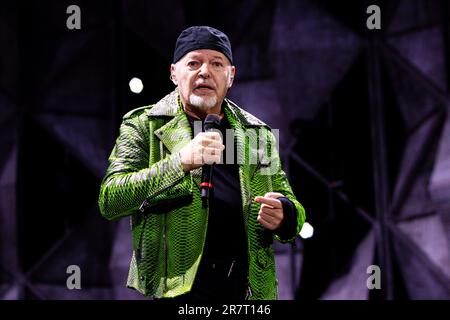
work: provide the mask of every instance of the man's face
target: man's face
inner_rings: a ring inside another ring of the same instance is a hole
[[[229,60],[220,52],[214,50],[204,49],[200,49],[188,53],[174,65],[171,65],[171,74],[173,83],[179,87],[180,95],[184,106],[190,109],[198,110],[204,113],[218,113],[223,100],[228,90],[232,84],[235,70],[234,66],[231,66]]]

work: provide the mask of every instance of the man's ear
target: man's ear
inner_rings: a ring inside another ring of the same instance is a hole
[[[228,88],[231,88],[232,85],[234,80],[235,72],[235,67],[233,66],[231,66],[231,70],[228,84]]]
[[[170,69],[170,78],[172,82],[173,82],[176,87],[178,84],[176,77],[175,70],[175,65],[173,64],[171,64]]]

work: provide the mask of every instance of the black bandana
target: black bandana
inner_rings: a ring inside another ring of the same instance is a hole
[[[233,64],[231,46],[229,39],[223,32],[208,26],[193,26],[182,31],[176,42],[173,59],[173,63],[175,63],[181,59],[188,52],[200,49],[209,49],[218,51],[222,53],[227,57],[231,64]]]

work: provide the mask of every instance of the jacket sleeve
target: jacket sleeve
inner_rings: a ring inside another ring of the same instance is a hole
[[[100,187],[99,206],[102,216],[107,219],[112,220],[126,216],[136,212],[144,204],[150,205],[156,204],[160,201],[185,195],[191,193],[191,177],[184,173],[178,153],[171,154],[157,162],[149,165],[149,133],[147,114],[143,113],[132,117],[125,117],[121,125],[119,136],[109,158],[109,166]]]
[[[288,222],[296,221],[296,227],[283,225],[283,230],[292,230],[288,233],[284,232],[280,233],[275,232],[274,234],[276,239],[282,243],[293,242],[299,233],[305,221],[305,211],[303,207],[297,199],[293,192],[286,175],[282,169],[279,154],[275,147],[276,145],[276,140],[273,134],[270,131],[270,144],[271,148],[270,167],[268,168],[267,174],[272,174],[272,187],[274,192],[278,192],[282,194],[291,201],[294,207],[296,215],[296,220],[289,219]]]
[[[291,235],[296,234],[297,220],[297,210],[293,202],[288,199],[290,198],[284,197],[276,198],[281,202],[283,210],[283,216],[284,214],[283,220],[280,226],[273,232],[277,235],[282,239],[290,239]]]

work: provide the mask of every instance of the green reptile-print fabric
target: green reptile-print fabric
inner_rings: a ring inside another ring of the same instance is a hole
[[[183,173],[178,151],[193,138],[193,133],[186,115],[181,106],[177,89],[155,104],[133,110],[124,116],[119,135],[109,158],[109,166],[100,187],[99,208],[105,219],[114,220],[126,216],[130,216],[133,241],[133,253],[127,285],[146,295],[156,297],[173,297],[189,291],[192,286],[202,255],[208,220],[208,210],[202,207],[199,185],[201,178],[201,167],[187,174]],[[304,209],[296,199],[281,167],[274,136],[267,125],[226,99],[224,112],[234,130],[235,146],[238,157],[240,185],[249,252],[249,275],[250,299],[277,299],[277,286],[273,248],[273,237],[282,242],[292,241],[299,232],[305,219]],[[262,227],[257,221],[260,204],[253,201],[255,196],[262,195],[270,191],[281,192],[294,203],[298,213],[297,232],[288,239],[282,239]],[[265,143],[261,143],[261,137],[265,138]]]

